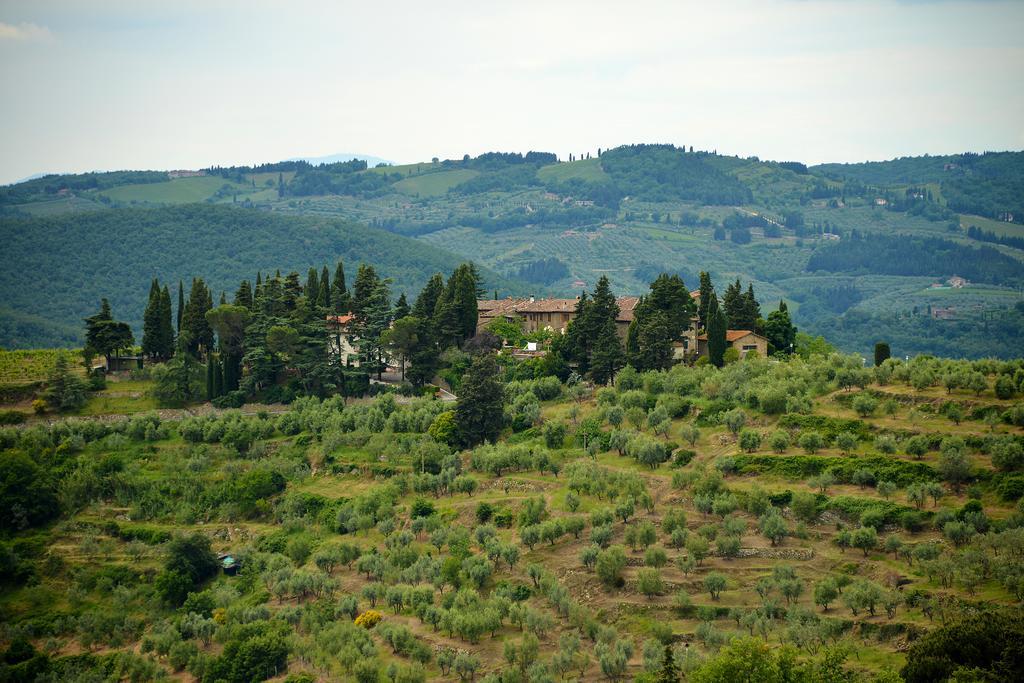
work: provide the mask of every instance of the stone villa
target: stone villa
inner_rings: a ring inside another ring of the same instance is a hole
[[[512,298],[478,301],[478,332],[497,318],[509,322],[519,321],[526,334],[543,330],[565,334],[569,322],[574,318],[578,298],[566,299],[547,298],[539,299],[532,296],[528,298]],[[738,351],[741,357],[754,350],[762,357],[767,356],[767,338],[748,330],[728,330],[727,343]],[[695,318],[693,324],[684,334],[683,339],[675,344],[675,358],[679,360],[707,354],[706,335],[698,336]],[[616,319],[617,333],[625,341],[629,326],[634,318],[634,311],[640,297],[624,296],[617,298],[619,313]],[[691,297],[699,300],[699,291],[692,291]]]

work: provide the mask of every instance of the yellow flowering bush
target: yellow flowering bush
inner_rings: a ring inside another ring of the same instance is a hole
[[[367,610],[356,617],[354,621],[355,624],[366,629],[371,629],[375,626],[382,620],[383,616],[381,612],[374,610]]]

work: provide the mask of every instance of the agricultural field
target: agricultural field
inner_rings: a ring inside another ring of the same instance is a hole
[[[182,204],[206,201],[226,186],[241,195],[255,190],[251,185],[241,185],[230,182],[218,176],[204,176],[178,178],[158,183],[147,183],[121,186],[102,191],[99,195],[117,202],[127,204]],[[229,199],[232,193],[228,193]]]
[[[601,167],[599,159],[592,158],[571,162],[555,164],[542,167],[537,171],[538,178],[545,182],[553,181],[562,182],[574,179],[579,179],[594,182],[604,182],[610,179]]]
[[[751,358],[718,368],[698,365],[642,374],[624,369],[610,388],[547,378],[510,383],[498,442],[473,446],[451,442],[452,405],[427,399],[298,399],[285,414],[233,412],[168,421],[147,412],[98,420],[77,417],[46,426],[0,429],[3,465],[19,474],[0,478],[8,582],[0,591],[2,636],[38,652],[32,663],[60,679],[103,669],[131,679],[426,681],[656,681],[668,651],[686,680],[728,681],[727,667],[791,657],[801,679],[926,681],[916,660],[919,645],[966,614],[1010,621],[1021,617],[1024,510],[1024,370],[1019,363],[948,361],[925,357],[865,369],[859,356],[814,355],[782,362]],[[111,386],[125,402],[145,399],[145,384]]]
[[[13,384],[19,384],[44,380],[52,373],[58,357],[64,357],[72,368],[84,375],[81,352],[77,350],[59,349],[34,349],[30,350],[0,350],[0,385]]]
[[[416,196],[425,196],[429,197],[443,195],[458,184],[479,176],[478,172],[468,169],[443,171],[422,174],[402,179],[394,184],[394,189],[404,194]]]

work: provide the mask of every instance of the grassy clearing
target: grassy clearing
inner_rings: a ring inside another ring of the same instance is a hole
[[[178,178],[158,183],[127,185],[104,190],[101,194],[115,201],[126,203],[176,204],[200,202],[210,198],[220,189],[226,185],[241,193],[251,191],[253,187],[234,183],[217,176],[200,176],[194,177]]]
[[[593,182],[601,182],[610,180],[602,168],[598,158],[592,158],[578,161],[553,164],[540,168],[537,173],[538,177],[545,182],[553,181],[562,182],[574,179],[578,179]]]
[[[450,189],[461,183],[478,176],[479,172],[468,169],[457,169],[459,170],[444,171],[433,173],[426,173],[403,179],[394,185],[395,190],[408,195],[435,197],[446,194]]]

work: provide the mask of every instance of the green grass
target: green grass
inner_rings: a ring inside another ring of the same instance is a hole
[[[236,188],[239,193],[253,191],[251,185],[238,185],[218,176],[201,176],[197,177],[177,178],[165,182],[129,185],[122,186],[103,191],[101,194],[119,202],[129,203],[178,204],[200,202],[212,197],[217,190],[226,185]]]
[[[156,400],[150,395],[154,382],[147,380],[108,381],[107,388],[91,396],[84,407],[79,411],[78,415],[89,416],[127,414],[134,414],[155,410],[160,407]]]
[[[976,226],[987,232],[992,232],[999,235],[1018,237],[1024,236],[1024,225],[999,221],[979,216],[965,214],[960,216],[960,225],[965,230],[971,226]]]
[[[594,158],[578,161],[554,164],[542,167],[537,172],[538,178],[545,182],[551,181],[562,182],[576,178],[587,181],[600,182],[610,180],[602,169],[599,159]]]
[[[460,170],[443,171],[435,173],[427,173],[410,177],[395,183],[394,188],[403,194],[423,196],[437,196],[446,194],[450,189],[461,183],[480,175],[478,171],[467,169],[459,169]]]

